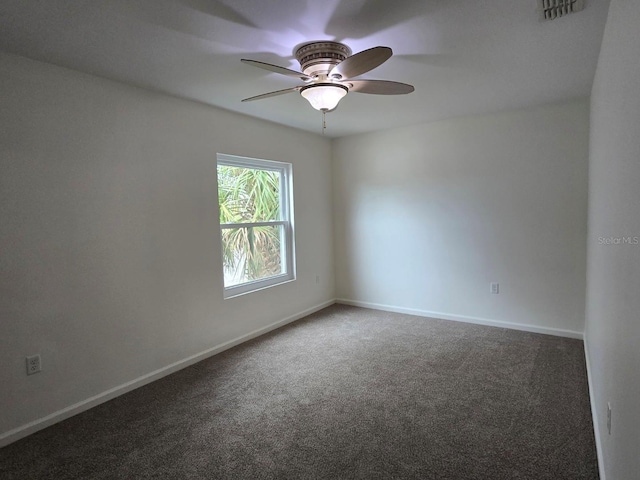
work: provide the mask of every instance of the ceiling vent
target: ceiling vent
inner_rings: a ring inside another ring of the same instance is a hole
[[[562,17],[566,15],[580,11],[584,8],[584,0],[539,0],[542,8],[542,18],[545,20],[551,20]]]

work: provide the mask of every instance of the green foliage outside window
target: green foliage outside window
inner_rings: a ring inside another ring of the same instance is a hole
[[[275,171],[218,165],[218,189],[221,225],[277,221],[281,219],[280,204],[280,173]],[[223,263],[225,271],[225,286],[259,279],[279,274],[282,270],[280,243],[282,225],[259,226],[222,227]]]

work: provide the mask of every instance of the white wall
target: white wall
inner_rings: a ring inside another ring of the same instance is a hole
[[[330,141],[315,135],[14,56],[0,57],[0,268],[0,437],[15,429],[88,398],[334,298],[331,206]],[[219,233],[217,225],[216,152],[293,162],[298,280],[291,283],[224,301]],[[26,377],[25,355],[42,354],[43,373]]]
[[[626,237],[640,237],[640,55],[640,3],[636,0],[612,0],[591,97],[591,122],[589,190],[588,281],[585,335],[591,375],[591,383],[600,443],[607,480],[627,480],[640,478],[640,244],[606,244],[606,239]],[[612,433],[607,432],[607,401],[612,405]]]
[[[334,206],[337,298],[357,304],[380,304],[385,308],[447,318],[534,326],[543,331],[579,336],[584,325],[587,177],[589,116],[588,101],[582,100],[565,104],[438,122],[339,139],[333,144]],[[492,296],[488,290],[492,281],[500,282],[500,293]]]

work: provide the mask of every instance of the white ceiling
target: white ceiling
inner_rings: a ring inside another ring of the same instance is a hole
[[[298,85],[297,80],[240,63],[240,58],[249,58],[300,70],[292,52],[297,45],[312,40],[337,40],[350,46],[354,53],[378,45],[391,47],[395,55],[381,66],[361,77],[412,83],[416,89],[411,95],[391,96],[348,94],[336,111],[327,115],[327,136],[339,136],[468,115],[548,103],[589,94],[597,62],[609,0],[588,0],[584,11],[548,22],[540,20],[537,0],[89,0],[2,0],[0,7],[0,50],[9,52],[198,101],[320,134],[322,116],[296,93],[241,104],[242,98]]]

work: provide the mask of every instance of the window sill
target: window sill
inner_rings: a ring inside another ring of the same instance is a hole
[[[295,276],[283,275],[278,275],[280,276],[273,277],[263,280],[241,284],[236,286],[228,287],[224,289],[224,300],[234,298],[255,292],[295,281]]]

